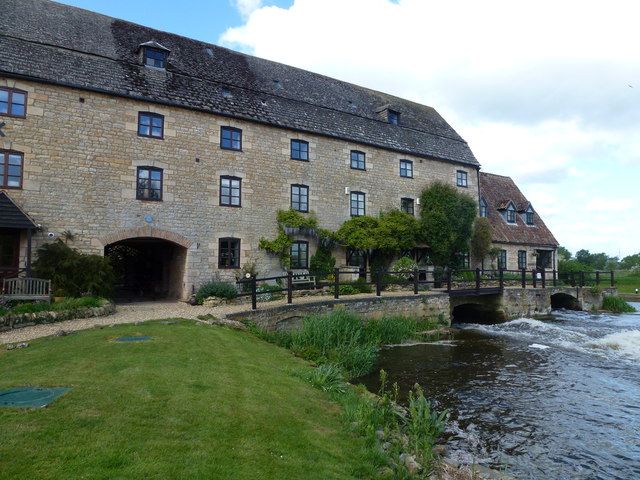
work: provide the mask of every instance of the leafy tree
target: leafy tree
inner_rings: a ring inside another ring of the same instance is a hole
[[[379,219],[378,227],[376,231],[377,244],[376,248],[383,251],[387,254],[395,255],[403,251],[413,249],[419,241],[420,229],[419,221],[413,216],[397,209],[394,209],[380,214]]]
[[[367,216],[357,216],[343,223],[341,227],[334,233],[335,240],[343,246],[364,251],[368,263],[374,249],[378,248],[378,242],[376,236],[380,222],[378,218]]]
[[[479,263],[483,261],[485,257],[491,252],[492,228],[489,219],[485,217],[478,217],[474,220],[473,229],[473,234],[471,240],[471,256]]]
[[[109,297],[112,291],[115,275],[109,258],[98,255],[90,255],[81,253],[71,248],[62,241],[58,241],[41,246],[37,251],[37,259],[33,265],[34,274],[41,278],[51,279],[54,288],[65,290],[67,295],[77,298],[87,291],[99,296]]]
[[[455,265],[456,259],[456,254],[468,250],[469,243],[473,229],[473,222],[477,212],[477,203],[469,196],[459,192],[452,186],[439,182],[435,182],[421,193],[421,220],[422,234],[431,251],[431,258],[436,265],[443,266]]]
[[[640,253],[631,255],[625,257],[621,260],[619,265],[621,269],[628,270],[629,270],[636,266],[640,266]]]
[[[589,272],[593,270],[591,266],[580,262],[576,260],[558,260],[558,270],[561,272],[580,271]]]
[[[575,259],[578,262],[589,266],[596,270],[604,270],[606,267],[608,262],[612,260],[617,263],[617,257],[610,257],[605,253],[599,253],[593,254],[588,251],[590,250],[583,249],[576,252]]]
[[[566,248],[561,246],[559,246],[557,250],[557,256],[559,261],[564,260],[570,260],[572,256],[571,252]]]

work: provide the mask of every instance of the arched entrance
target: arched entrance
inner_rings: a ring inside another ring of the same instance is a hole
[[[168,299],[176,299],[184,296],[184,278],[187,253],[187,249],[191,242],[185,238],[171,232],[150,228],[143,231],[139,229],[123,231],[104,238],[104,254],[110,258],[118,278],[114,294],[116,299],[122,301],[134,301]]]

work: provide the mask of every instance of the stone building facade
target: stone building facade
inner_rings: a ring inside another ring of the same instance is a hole
[[[492,228],[492,245],[496,254],[487,259],[476,259],[487,268],[503,268],[509,270],[520,270],[524,268],[529,271],[536,270],[557,270],[557,252],[558,242],[535,210],[510,177],[481,172],[479,176],[480,182],[480,216],[488,218]]]
[[[112,254],[115,246],[142,252],[128,268],[129,286],[135,294],[185,298],[197,286],[211,278],[234,279],[240,266],[255,263],[260,275],[283,271],[279,261],[258,248],[260,237],[273,238],[277,235],[276,210],[294,208],[307,215],[314,211],[320,226],[334,231],[353,215],[374,215],[391,208],[419,210],[418,198],[423,188],[436,179],[456,186],[478,201],[479,164],[462,138],[432,108],[315,74],[45,0],[5,0],[0,37],[0,122],[4,122],[0,146],[0,188],[35,228],[0,221],[0,270],[26,267],[32,249],[66,235],[70,245],[86,253]],[[314,240],[298,237],[307,259],[315,252]],[[334,251],[339,264],[347,263],[344,249]]]

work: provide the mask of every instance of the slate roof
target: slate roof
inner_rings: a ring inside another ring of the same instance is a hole
[[[467,144],[433,108],[324,76],[180,36],[46,0],[2,0],[2,14],[0,18],[0,75],[31,79],[190,108],[343,139],[416,155],[436,158],[475,167],[480,166]],[[166,71],[142,66],[138,47],[147,42],[155,42],[170,50]],[[400,112],[401,126],[390,125],[381,113],[386,108]],[[231,97],[223,95],[222,88],[231,90]]]
[[[0,191],[0,228],[31,229],[36,228],[36,224],[18,207],[4,191]]]
[[[493,235],[492,242],[497,243],[507,243],[543,246],[557,246],[560,245],[534,209],[534,226],[527,225],[520,214],[524,212],[531,205],[510,177],[480,172],[480,195],[487,203],[487,216],[491,223]],[[517,209],[516,224],[508,224],[500,212],[508,206],[511,201]]]

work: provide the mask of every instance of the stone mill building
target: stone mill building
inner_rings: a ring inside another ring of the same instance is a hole
[[[253,263],[262,275],[282,270],[277,259],[258,247],[260,237],[276,237],[276,210],[293,208],[306,215],[313,211],[321,227],[334,230],[351,217],[394,208],[417,214],[419,194],[427,184],[440,179],[479,200],[479,164],[465,141],[433,108],[313,73],[247,55],[209,44],[46,0],[3,0],[0,30],[0,269],[8,270],[28,267],[37,246],[61,237],[82,252],[110,255],[118,249],[138,252],[127,268],[128,288],[144,294],[184,299],[194,287],[214,277],[231,280],[242,266]],[[297,267],[303,269],[317,247],[313,239],[299,238],[294,245]],[[337,266],[347,264],[345,249],[336,249]]]

